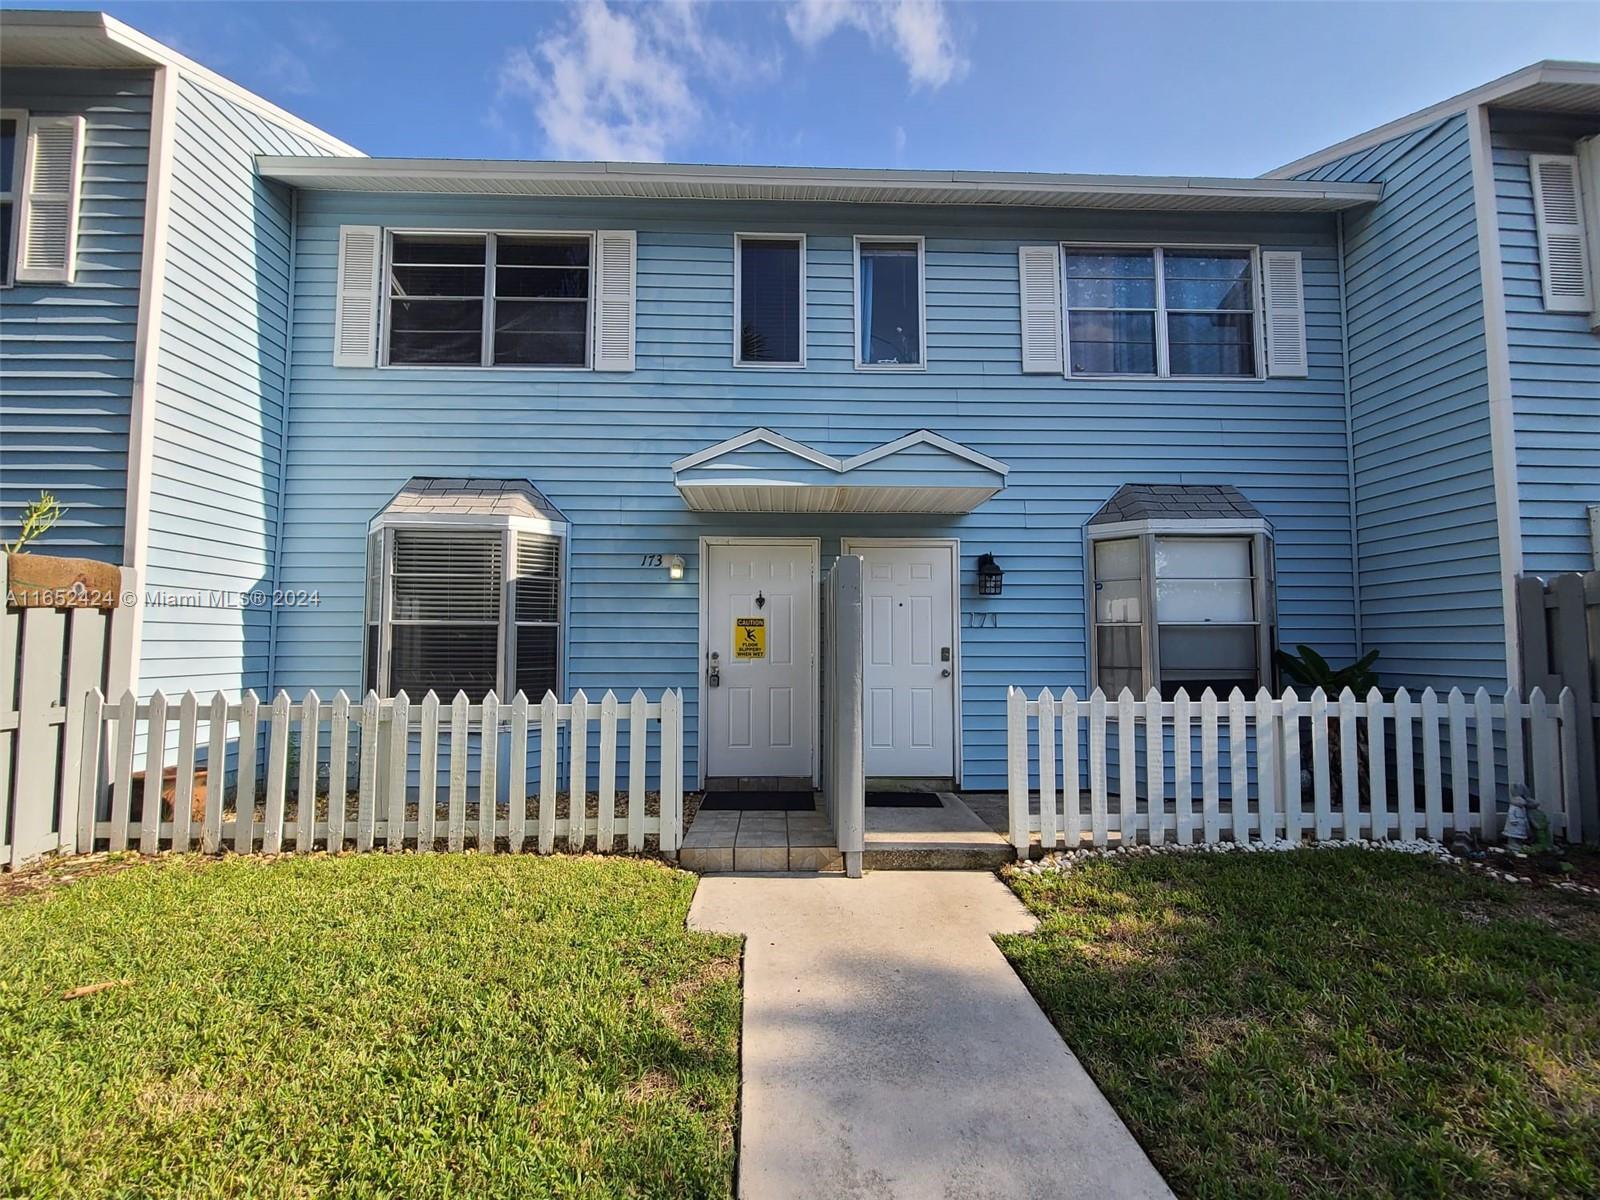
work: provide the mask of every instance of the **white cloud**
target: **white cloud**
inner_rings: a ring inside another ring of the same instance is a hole
[[[529,99],[548,154],[564,158],[661,162],[700,125],[706,113],[697,87],[732,88],[775,75],[781,59],[731,42],[708,29],[702,19],[704,6],[695,0],[670,0],[645,6],[612,6],[605,0],[587,0],[570,8],[561,24],[531,47],[509,53],[500,71],[500,95]]]
[[[700,114],[683,62],[674,57],[650,22],[611,8],[602,0],[574,7],[571,21],[538,42],[534,49],[517,49],[509,55],[501,71],[502,92],[529,96],[551,154],[561,158],[664,161],[669,145],[690,130]]]
[[[866,35],[874,45],[890,45],[902,60],[914,85],[938,88],[963,75],[969,65],[957,46],[941,0],[796,0],[786,12],[786,22],[795,39],[808,48],[816,46],[842,28],[852,28]]]

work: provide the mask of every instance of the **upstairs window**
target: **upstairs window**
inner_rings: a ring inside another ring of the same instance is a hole
[[[922,367],[924,361],[923,338],[923,244],[921,239],[856,239],[857,272],[857,367],[897,369]]]
[[[588,365],[591,291],[591,239],[587,236],[499,234],[394,233],[389,240],[386,362],[391,365],[581,367]]]
[[[14,280],[15,249],[17,242],[18,201],[26,136],[27,113],[18,110],[4,110],[0,115],[0,286],[10,286]]]
[[[1063,253],[1069,374],[1079,376],[1174,378],[1257,378],[1260,374],[1256,255],[1252,249],[1132,247],[1067,247]]]
[[[801,236],[740,235],[736,239],[737,342],[735,359],[739,365],[796,366],[804,365],[805,239]]]

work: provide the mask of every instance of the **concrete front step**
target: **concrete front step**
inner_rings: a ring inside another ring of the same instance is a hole
[[[936,845],[897,845],[869,842],[863,855],[863,869],[870,870],[996,870],[1013,861],[1014,853],[1010,846],[985,842],[972,844],[944,843]]]

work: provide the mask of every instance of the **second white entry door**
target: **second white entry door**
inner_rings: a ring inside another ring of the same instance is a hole
[[[864,558],[864,686],[865,764],[867,776],[947,778],[954,776],[956,680],[954,607],[955,547],[949,543],[913,544],[846,543],[844,551]]]
[[[706,546],[706,662],[702,664],[706,717],[707,776],[811,777],[814,773],[815,688],[816,544],[744,542]]]

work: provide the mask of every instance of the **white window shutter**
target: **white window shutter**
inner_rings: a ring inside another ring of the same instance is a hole
[[[1061,299],[1061,252],[1058,245],[1019,245],[1019,279],[1021,319],[1022,371],[1026,373],[1062,373],[1064,369]]]
[[[77,232],[86,123],[82,116],[65,117],[35,117],[29,122],[22,188],[16,278],[19,282],[72,282],[75,275]]]
[[[341,226],[340,231],[335,313],[333,363],[334,367],[372,367],[376,365],[377,334],[381,269],[382,229],[374,226]]]
[[[1581,140],[1578,144],[1579,184],[1583,206],[1583,219],[1586,233],[1591,303],[1591,329],[1600,333],[1600,134]]]
[[[1574,156],[1540,155],[1530,155],[1529,164],[1533,193],[1544,305],[1547,311],[1588,313],[1592,306],[1585,240],[1578,157]]]
[[[1308,375],[1308,358],[1302,264],[1300,252],[1262,251],[1261,258],[1264,290],[1267,373],[1268,377],[1304,377]]]
[[[632,371],[635,367],[636,232],[632,231],[601,230],[596,235],[595,303],[593,365],[596,371]]]

